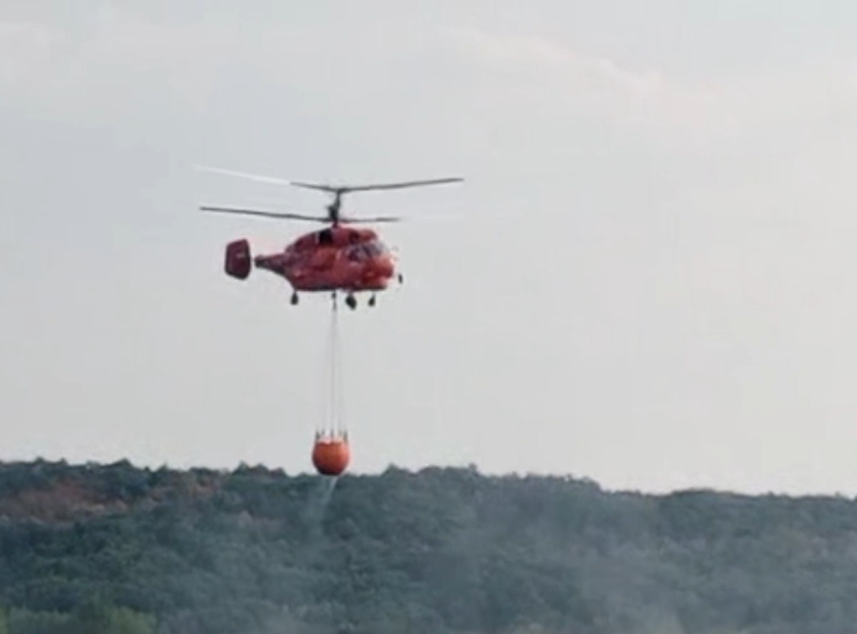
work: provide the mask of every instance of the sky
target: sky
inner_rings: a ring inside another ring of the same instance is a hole
[[[401,214],[407,221],[379,228],[400,257],[406,284],[379,296],[378,305],[341,313],[344,411],[352,442],[354,472],[475,464],[483,473],[562,474],[593,479],[606,488],[657,492],[704,487],[753,493],[857,493],[857,309],[855,232],[857,135],[857,4],[843,1],[531,0],[365,0],[361,2],[5,0],[0,8],[0,419],[4,421],[0,459],[132,460],[136,465],[233,468],[241,462],[309,472],[312,435],[323,415],[329,298],[306,296],[293,308],[286,282],[261,270],[242,283],[223,275],[223,249],[228,241],[246,236],[256,254],[279,250],[313,225],[201,213],[200,204],[236,204],[317,213],[328,200],[317,192],[249,182],[193,170],[201,164],[305,181],[351,183],[461,176],[463,185],[355,195],[344,203],[351,214]]]

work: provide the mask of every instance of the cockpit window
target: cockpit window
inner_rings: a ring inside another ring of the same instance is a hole
[[[352,261],[361,261],[386,254],[387,250],[381,242],[376,240],[374,240],[369,242],[351,247],[348,252],[348,259]]]
[[[383,255],[388,251],[380,241],[374,240],[367,243],[364,246],[368,254],[372,257]]]

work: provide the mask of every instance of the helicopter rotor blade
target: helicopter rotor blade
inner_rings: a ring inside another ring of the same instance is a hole
[[[235,170],[208,166],[194,165],[197,170],[220,174],[267,183],[286,185],[322,191],[335,194],[377,190],[385,190],[463,182],[464,178],[446,178],[360,185],[350,185],[338,186],[324,184],[292,181],[280,178],[244,172]]]
[[[380,216],[378,217],[345,217],[340,219],[341,222],[345,224],[377,223],[400,222],[403,218],[391,216]]]
[[[387,190],[423,186],[445,184],[463,182],[464,178],[441,178],[439,179],[421,180],[390,183],[384,183],[349,186],[344,186],[334,190],[344,193],[379,190]]]
[[[292,185],[293,183],[285,179],[249,173],[228,169],[207,166],[195,165],[195,169],[202,171],[237,177],[264,183],[284,185]]]
[[[343,188],[324,184],[309,183],[301,182],[290,182],[289,184],[296,187],[315,190],[322,191],[334,194],[339,193],[344,193]]]
[[[265,217],[279,219],[288,219],[305,220],[319,222],[327,222],[329,218],[321,216],[313,216],[293,213],[275,212],[259,210],[226,207],[202,206],[199,208],[204,211]]]

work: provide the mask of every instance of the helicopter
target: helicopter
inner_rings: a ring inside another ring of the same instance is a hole
[[[462,178],[443,178],[376,184],[334,186],[326,184],[300,182],[212,167],[196,166],[201,170],[271,183],[288,185],[333,194],[333,201],[326,206],[326,214],[322,216],[241,208],[205,205],[200,207],[201,211],[325,223],[325,228],[300,235],[285,247],[281,252],[252,256],[249,241],[243,238],[229,242],[225,248],[224,269],[227,276],[246,281],[253,267],[268,271],[285,279],[292,286],[291,305],[299,304],[299,292],[331,292],[335,303],[338,291],[346,294],[345,303],[353,310],[357,307],[356,292],[371,292],[368,306],[375,306],[376,293],[386,290],[394,278],[403,284],[403,275],[396,270],[396,258],[375,229],[355,226],[361,224],[396,222],[401,219],[396,216],[363,217],[357,218],[345,216],[341,212],[343,196],[349,193],[406,188],[463,182]]]

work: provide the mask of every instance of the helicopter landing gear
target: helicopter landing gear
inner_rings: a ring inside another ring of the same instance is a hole
[[[376,302],[376,297],[374,293],[373,295],[371,295],[368,301],[368,306],[372,307],[375,306]]]
[[[294,291],[291,297],[290,301],[291,305],[297,305],[299,301],[299,299],[298,295],[296,291]]]
[[[351,293],[350,292],[347,296],[345,301],[349,308],[353,310],[357,307],[357,302],[355,296]]]

